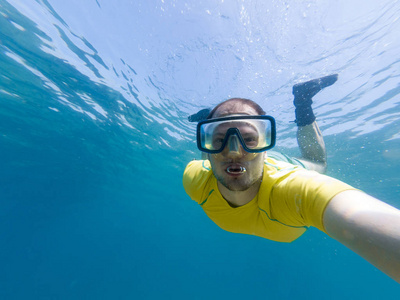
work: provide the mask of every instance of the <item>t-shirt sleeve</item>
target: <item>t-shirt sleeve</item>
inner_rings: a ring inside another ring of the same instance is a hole
[[[274,218],[285,224],[295,226],[312,226],[316,227],[326,233],[326,231],[323,225],[323,214],[329,202],[334,196],[343,191],[355,189],[349,185],[331,177],[317,173],[317,172],[300,169],[282,178],[276,183],[271,191],[271,213]]]
[[[202,201],[206,186],[210,178],[211,173],[212,173],[210,165],[208,160],[194,160],[189,163],[185,169],[183,176],[183,185],[186,192],[190,197],[193,200],[199,203]]]

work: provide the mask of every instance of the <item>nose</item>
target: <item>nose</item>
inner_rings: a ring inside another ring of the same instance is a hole
[[[228,140],[228,142],[224,150],[227,151],[226,155],[230,157],[235,157],[240,156],[243,154],[244,150],[242,147],[238,138],[236,135],[231,135]]]

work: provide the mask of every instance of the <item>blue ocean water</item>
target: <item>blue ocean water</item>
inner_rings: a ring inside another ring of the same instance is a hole
[[[328,150],[330,175],[345,181],[400,209],[400,140],[399,29],[400,3],[396,1],[338,1],[327,3],[316,1],[218,1],[38,0],[32,1],[0,0],[0,290],[1,299],[303,299],[398,299],[399,285],[349,250],[314,228],[292,244],[277,243],[256,237],[228,233],[219,229],[185,193],[181,184],[182,172],[187,162],[200,156],[194,144],[194,125],[187,122],[187,115],[234,96],[254,99],[278,121],[278,150],[290,155],[297,155],[291,88],[297,82],[333,73],[339,73],[338,83],[315,96],[314,107]]]

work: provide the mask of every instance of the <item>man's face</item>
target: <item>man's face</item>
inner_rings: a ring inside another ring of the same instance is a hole
[[[244,191],[248,189],[262,178],[264,158],[265,153],[249,153],[244,150],[236,136],[230,136],[230,137],[226,146],[222,152],[217,154],[209,154],[209,158],[212,168],[214,174],[217,179],[223,186],[232,191]],[[218,108],[212,117],[215,118],[224,117],[234,115],[257,115],[255,109],[247,105],[232,105],[232,103],[228,103]],[[241,132],[245,132],[246,128],[240,128]],[[252,127],[247,129],[251,131]]]

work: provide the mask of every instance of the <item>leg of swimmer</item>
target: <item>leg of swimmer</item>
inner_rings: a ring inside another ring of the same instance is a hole
[[[293,86],[294,104],[296,108],[295,112],[296,116],[296,123],[298,127],[297,136],[298,143],[302,156],[301,161],[309,168],[322,173],[326,171],[326,151],[324,141],[322,135],[316,122],[316,119],[312,109],[312,97],[324,88],[329,86],[336,82],[338,77],[337,73],[328,76],[301,83]]]
[[[297,132],[297,139],[300,150],[302,155],[301,159],[302,163],[308,168],[323,173],[326,171],[326,164],[327,164],[325,144],[323,138],[316,121],[311,124],[303,126],[299,126]]]
[[[333,84],[337,81],[338,75],[334,74],[328,76],[297,84],[293,86],[294,104],[296,108],[295,112],[296,116],[296,120],[297,126],[303,126],[311,124],[315,121],[315,117],[311,106],[313,102],[312,101],[312,97],[316,95],[320,91],[324,88],[329,86]]]

